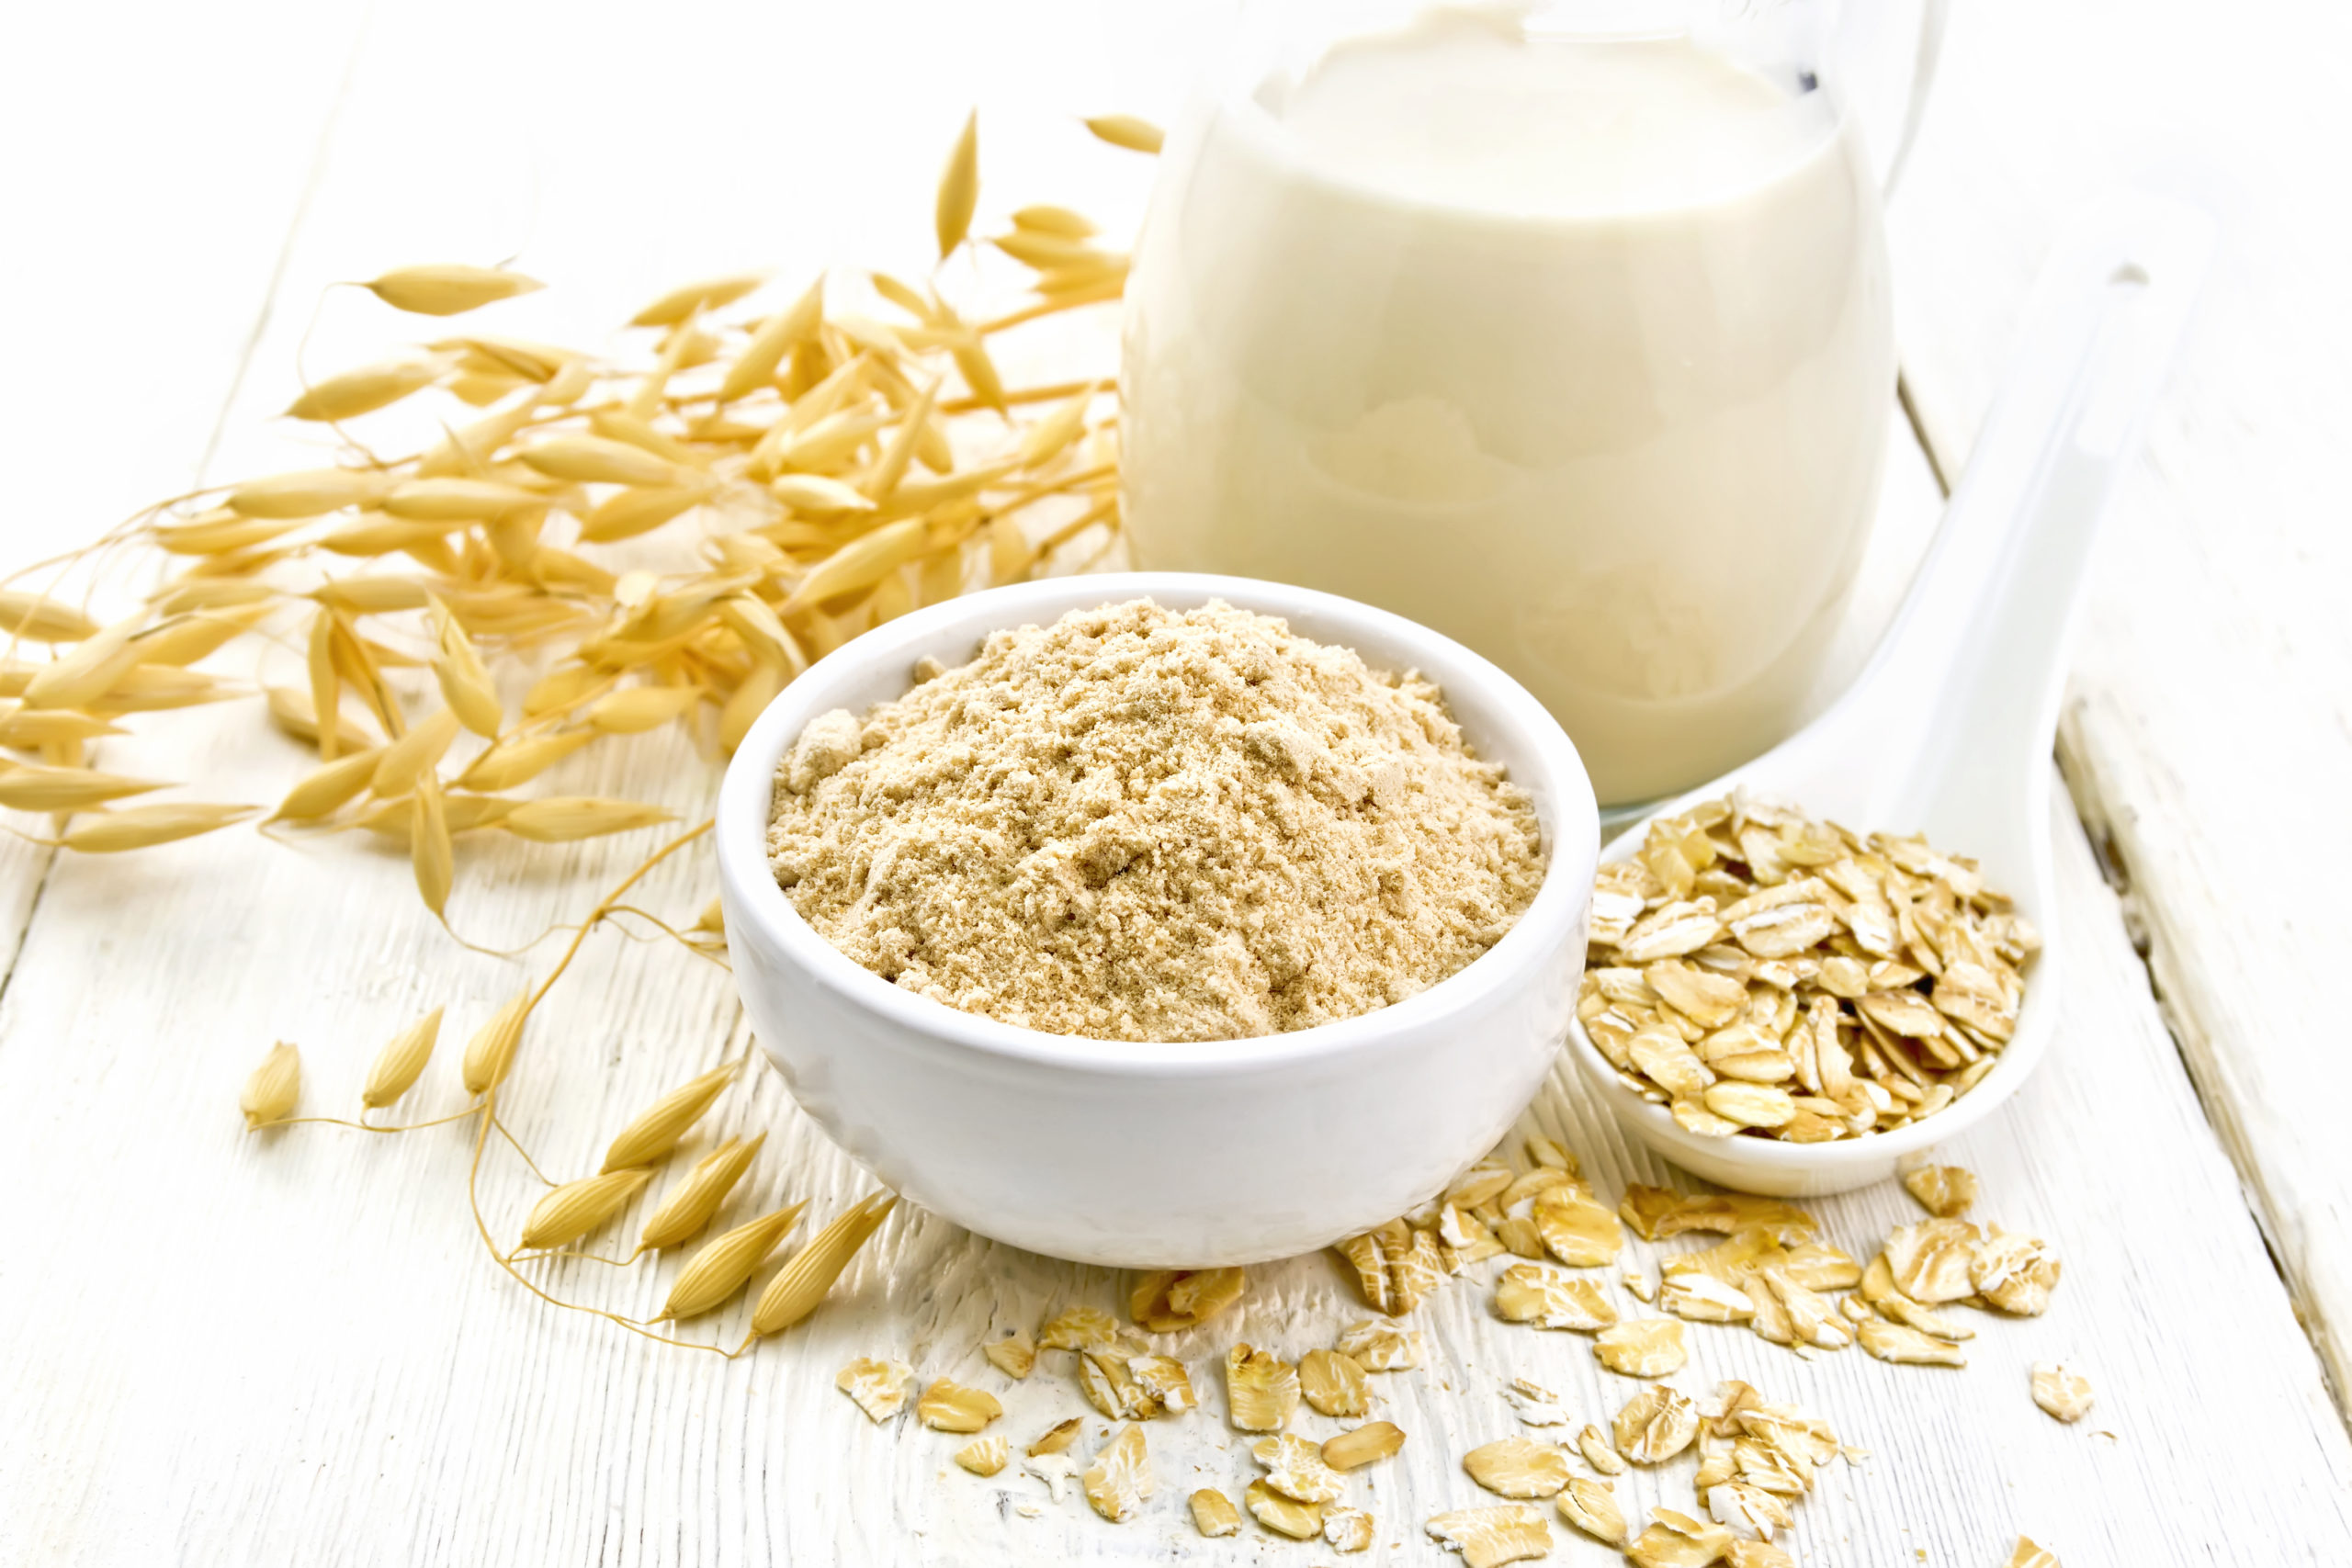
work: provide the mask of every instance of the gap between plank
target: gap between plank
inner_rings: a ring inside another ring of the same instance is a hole
[[[2070,807],[2083,828],[2102,874],[2115,897],[2118,915],[2145,975],[2149,992],[2200,1109],[2238,1174],[2240,1196],[2312,1351],[2336,1416],[2352,1435],[2352,1377],[2331,1352],[2336,1337],[2319,1304],[2301,1290],[2279,1254],[2258,1173],[2246,1156],[2243,1130],[2226,1097],[2210,1089],[2188,1036],[2205,1032],[2164,982],[2169,955],[2158,951],[2132,886],[2128,850],[2117,840],[2110,805],[2102,791],[2098,768],[2080,725],[2086,705],[2078,699],[2063,711],[2054,748],[2055,760],[2067,788]],[[1949,474],[1917,410],[1907,378],[1898,372],[1897,401],[1939,491],[1949,501],[1955,475]]]

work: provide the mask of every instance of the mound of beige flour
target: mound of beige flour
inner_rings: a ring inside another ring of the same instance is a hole
[[[775,876],[803,916],[840,951],[901,987],[956,1008],[1047,1032],[1132,1041],[1202,1041],[1268,1034],[1342,1020],[1403,999],[1456,972],[1498,941],[1533,898],[1544,870],[1537,822],[1526,795],[1467,750],[1433,684],[1371,671],[1355,652],[1294,636],[1283,622],[1218,604],[1177,613],[1139,599],[990,636],[972,663],[948,670],[928,660],[909,694],[858,716],[838,709],[813,719],[780,766],[769,843]]]

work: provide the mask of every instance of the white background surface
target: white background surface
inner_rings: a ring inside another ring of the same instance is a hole
[[[1964,1372],[1794,1358],[1737,1331],[1693,1325],[1689,1389],[1734,1373],[1818,1411],[1873,1455],[1803,1506],[1793,1546],[1808,1563],[1995,1565],[2020,1529],[2084,1564],[2342,1562],[2352,1478],[2341,1408],[2352,1169],[2335,1129],[2352,1089],[2344,1041],[2341,802],[2352,794],[2340,450],[2352,317],[2340,283],[2347,23],[2328,12],[2258,4],[2222,32],[2201,8],[1979,2],[1957,18],[1938,102],[1893,217],[1905,374],[1936,464],[1954,472],[1998,374],[2014,310],[2056,225],[2115,177],[2193,188],[2225,209],[2234,235],[2212,310],[2104,545],[2064,750],[2079,813],[2058,820],[2067,929],[2082,937],[2051,1063],[2008,1112],[1949,1153],[1984,1175],[1985,1216],[2051,1237],[2068,1267],[2047,1318],[1984,1325]],[[514,965],[456,950],[415,907],[405,863],[354,842],[287,850],[228,834],[119,862],[61,862],[10,840],[0,852],[0,1182],[12,1215],[0,1292],[0,1562],[1017,1562],[1105,1558],[1308,1563],[1329,1554],[1264,1535],[1203,1542],[1182,1516],[1183,1493],[1251,1473],[1221,1406],[1149,1430],[1161,1495],[1146,1518],[1116,1529],[1010,1472],[986,1483],[949,1467],[944,1436],[868,1425],[831,1386],[843,1359],[877,1353],[1000,1389],[977,1344],[1059,1305],[1122,1300],[1123,1280],[1005,1251],[912,1213],[893,1220],[823,1314],[738,1364],[651,1347],[538,1304],[487,1265],[464,1205],[465,1129],[378,1141],[321,1129],[248,1139],[232,1110],[237,1083],[274,1037],[304,1044],[311,1109],[347,1108],[376,1045],[419,1010],[446,1002],[450,1034],[413,1103],[454,1110],[456,1043],[519,982]],[[554,285],[500,323],[522,335],[592,333],[680,278],[745,265],[921,265],[936,166],[969,103],[983,107],[983,221],[1027,199],[1069,199],[1119,229],[1141,211],[1148,164],[1087,141],[1069,117],[1120,108],[1167,117],[1204,24],[1178,6],[367,6],[322,3],[210,9],[55,8],[17,18],[0,61],[0,270],[10,374],[0,378],[1,545],[11,562],[57,548],[189,483],[305,462],[305,434],[268,419],[296,387],[296,348],[315,374],[405,340],[400,321],[334,282],[413,260],[517,258]],[[536,1021],[511,1111],[541,1161],[572,1175],[643,1101],[742,1044],[725,977],[683,956],[602,937]],[[1379,1561],[1438,1562],[1419,1520],[1483,1499],[1454,1462],[1465,1448],[1515,1429],[1496,1382],[1529,1375],[1600,1419],[1630,1393],[1578,1340],[1496,1324],[1483,1285],[1459,1281],[1423,1314],[1442,1350],[1430,1371],[1379,1380],[1408,1449],[1357,1490],[1381,1521]],[[302,761],[248,710],[172,716],[106,752],[107,765],[197,780],[208,798],[273,798]],[[569,916],[636,851],[461,859],[459,929],[496,946]],[[1198,1378],[1236,1334],[1294,1354],[1327,1340],[1352,1302],[1327,1258],[1254,1271],[1245,1312],[1181,1344]],[[708,1131],[771,1130],[756,1198],[808,1198],[826,1213],[864,1187],[765,1079]],[[698,807],[707,778],[681,744],[651,738],[558,783]],[[1936,508],[1928,453],[1896,451],[1871,602],[1883,607]],[[1560,1087],[1531,1116],[1580,1151],[1603,1191],[1664,1175]],[[2080,1427],[2059,1427],[2027,1401],[2024,1368],[2044,1355],[2079,1361],[2100,1399]],[[1052,1358],[1006,1401],[1015,1443],[1084,1404]],[[1910,1202],[1891,1189],[1815,1206],[1838,1243],[1863,1253]],[[710,896],[707,864],[686,857],[645,889],[648,907],[688,916]],[[652,1310],[669,1266],[564,1286],[623,1311]],[[492,1160],[482,1195],[507,1226],[534,1193],[526,1171]],[[1687,1461],[1620,1498],[1688,1498]],[[1554,1561],[1612,1560],[1556,1525]]]

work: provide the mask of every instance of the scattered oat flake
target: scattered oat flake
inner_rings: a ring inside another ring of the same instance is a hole
[[[1710,1485],[1704,1495],[1710,1517],[1736,1539],[1770,1541],[1777,1530],[1788,1529],[1793,1521],[1788,1507],[1776,1494],[1748,1481],[1733,1479]]]
[[[1090,1404],[1103,1416],[1115,1419],[1147,1419],[1160,1414],[1160,1404],[1147,1392],[1130,1371],[1131,1358],[1117,1350],[1082,1352],[1078,1368],[1079,1387]]]
[[[1040,1348],[1080,1350],[1107,1348],[1117,1342],[1117,1325],[1109,1314],[1092,1307],[1076,1307],[1065,1311],[1046,1324],[1036,1338]]]
[[[1502,1564],[1546,1555],[1551,1546],[1550,1530],[1542,1511],[1528,1504],[1512,1505],[1447,1511],[1427,1520],[1426,1530],[1444,1546],[1462,1554],[1466,1568],[1498,1568]]]
[[[1668,1276],[1663,1281],[1657,1304],[1668,1312],[1684,1319],[1714,1323],[1744,1322],[1754,1315],[1755,1306],[1746,1290],[1704,1272],[1695,1270]]]
[[[1547,1190],[1536,1197],[1531,1215],[1547,1251],[1561,1262],[1573,1267],[1598,1267],[1612,1261],[1623,1246],[1623,1230],[1616,1214],[1571,1184],[1563,1184]]]
[[[1626,1522],[1609,1484],[1585,1477],[1572,1477],[1559,1495],[1558,1506],[1563,1517],[1578,1530],[1607,1544],[1621,1547],[1625,1543],[1627,1533]]]
[[[1410,1370],[1420,1366],[1423,1356],[1423,1341],[1420,1332],[1401,1330],[1374,1320],[1363,1320],[1349,1327],[1339,1338],[1334,1348],[1352,1359],[1368,1372]]]
[[[1985,1237],[1976,1245],[1970,1264],[1969,1278],[1976,1292],[2002,1311],[2018,1315],[2039,1315],[2045,1311],[2061,1272],[2060,1261],[2041,1239],[2011,1234],[1992,1226]]]
[[[1962,1167],[1924,1167],[1904,1175],[1903,1185],[1934,1217],[1951,1219],[1962,1217],[1978,1196],[1977,1177]]]
[[[980,1476],[993,1476],[1002,1470],[1009,1458],[1009,1444],[1001,1435],[978,1439],[957,1450],[954,1456],[955,1462],[967,1471]]]
[[[1626,1461],[1616,1451],[1609,1438],[1597,1425],[1587,1424],[1577,1435],[1577,1446],[1589,1464],[1597,1472],[1612,1476],[1624,1473],[1627,1468]]]
[[[1664,1462],[1689,1446],[1697,1435],[1701,1419],[1697,1405],[1689,1396],[1669,1385],[1657,1384],[1640,1391],[1617,1414],[1612,1421],[1614,1448],[1634,1464],[1653,1465]]]
[[[1096,1512],[1111,1523],[1123,1523],[1136,1516],[1153,1494],[1155,1485],[1148,1457],[1143,1427],[1130,1422],[1099,1450],[1091,1465],[1083,1472],[1082,1484],[1086,1496]]]
[[[1025,1451],[1028,1456],[1035,1457],[1064,1452],[1071,1446],[1082,1427],[1082,1417],[1073,1416],[1066,1419],[1049,1429],[1028,1446]]]
[[[1127,1364],[1127,1371],[1143,1392],[1165,1412],[1174,1416],[1197,1407],[1198,1398],[1187,1371],[1181,1361],[1160,1354],[1134,1357]]]
[[[1051,1499],[1060,1501],[1062,1484],[1078,1481],[1080,1472],[1076,1460],[1067,1452],[1057,1450],[1024,1459],[1023,1469],[1044,1483]]]
[[[1405,1442],[1405,1433],[1391,1422],[1377,1421],[1365,1424],[1326,1440],[1321,1450],[1324,1462],[1334,1470],[1347,1472],[1397,1453]]]
[[[1935,1219],[1894,1228],[1889,1234],[1883,1249],[1895,1287],[1914,1300],[1928,1306],[1960,1300],[1977,1290],[1971,1278],[1975,1247],[1983,1235],[1976,1225],[1961,1220]]]
[[[1273,1490],[1298,1502],[1320,1504],[1335,1501],[1343,1494],[1345,1483],[1340,1472],[1325,1462],[1319,1445],[1307,1438],[1287,1434],[1263,1438],[1251,1446],[1252,1458],[1269,1472],[1264,1480]]]
[[[1595,1332],[1617,1324],[1618,1313],[1593,1281],[1568,1277],[1556,1269],[1521,1262],[1507,1269],[1498,1281],[1493,1304],[1497,1315],[1509,1322],[1532,1324],[1542,1328]]]
[[[1274,1431],[1283,1427],[1301,1399],[1297,1369],[1270,1352],[1238,1342],[1227,1351],[1226,1361],[1228,1411],[1233,1426],[1246,1431]]]
[[[1217,1538],[1234,1535],[1238,1531],[1238,1510],[1225,1494],[1213,1488],[1203,1488],[1193,1493],[1189,1500],[1190,1509],[1197,1530],[1204,1537]]]
[[[836,1383],[876,1425],[888,1421],[904,1407],[914,1376],[911,1367],[902,1362],[859,1358],[844,1366],[837,1375]]]
[[[1310,1540],[1321,1533],[1321,1505],[1301,1502],[1276,1492],[1263,1480],[1250,1482],[1245,1491],[1245,1504],[1253,1517],[1268,1529],[1295,1540]]]
[[[1130,1311],[1138,1325],[1151,1332],[1174,1332],[1202,1324],[1238,1302],[1246,1284],[1243,1271],[1236,1267],[1211,1269],[1151,1271],[1141,1276],[1130,1293]]]
[[[2033,1401],[2054,1419],[2070,1424],[2079,1419],[2092,1406],[2094,1396],[2089,1379],[2058,1362],[2041,1361],[2031,1366],[2030,1383]]]
[[[989,1343],[982,1348],[985,1358],[1005,1374],[1018,1381],[1026,1379],[1034,1369],[1037,1347],[1025,1331],[1020,1331]]]
[[[1680,1369],[1688,1359],[1680,1320],[1672,1317],[1650,1317],[1632,1320],[1600,1331],[1594,1342],[1594,1353],[1605,1367],[1623,1375],[1648,1378],[1667,1376]]]
[[[2059,1559],[2048,1550],[2038,1545],[2028,1537],[2020,1534],[2006,1568],[2061,1568]]]
[[[1523,1424],[1533,1427],[1564,1426],[1572,1418],[1552,1392],[1525,1379],[1515,1379],[1503,1389],[1504,1396]]]
[[[1368,1511],[1350,1506],[1342,1506],[1326,1509],[1322,1532],[1326,1543],[1340,1553],[1354,1553],[1368,1551],[1372,1544],[1375,1528],[1373,1517]]]
[[[937,1430],[962,1433],[976,1433],[1002,1414],[1002,1405],[992,1394],[941,1378],[926,1388],[917,1404],[917,1418],[925,1426]]]
[[[1796,1560],[1781,1548],[1760,1540],[1734,1540],[1726,1550],[1723,1562],[1730,1568],[1796,1568]]]
[[[1911,1326],[1883,1321],[1873,1321],[1859,1325],[1859,1337],[1864,1349],[1877,1359],[1894,1363],[1935,1364],[1961,1367],[1966,1366],[1965,1354],[1957,1344],[1935,1337]]]
[[[1480,1486],[1504,1496],[1521,1499],[1551,1496],[1565,1487],[1571,1474],[1566,1452],[1555,1445],[1537,1442],[1525,1437],[1510,1437],[1475,1448],[1464,1456],[1463,1468]]]
[[[1722,1527],[1666,1507],[1653,1508],[1654,1522],[1626,1549],[1626,1557],[1639,1568],[1704,1568],[1723,1557],[1732,1544],[1732,1534]]]
[[[1364,1369],[1351,1357],[1335,1350],[1313,1349],[1303,1355],[1297,1366],[1302,1395],[1307,1404],[1322,1415],[1353,1418],[1364,1415],[1368,1406],[1368,1386]]]

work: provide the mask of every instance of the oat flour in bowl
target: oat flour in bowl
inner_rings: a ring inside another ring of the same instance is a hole
[[[1469,753],[1433,684],[1371,671],[1355,652],[1292,635],[1283,622],[1216,603],[1178,613],[1140,599],[991,636],[969,665],[920,670],[913,690],[859,716],[838,709],[813,719],[779,767],[769,840],[772,870],[796,908],[834,947],[900,987],[968,1011],[1046,1032],[1141,1041],[1217,1040],[1296,1030],[1370,1012],[1437,984],[1493,946],[1534,898],[1544,867],[1537,822],[1526,795]]]

